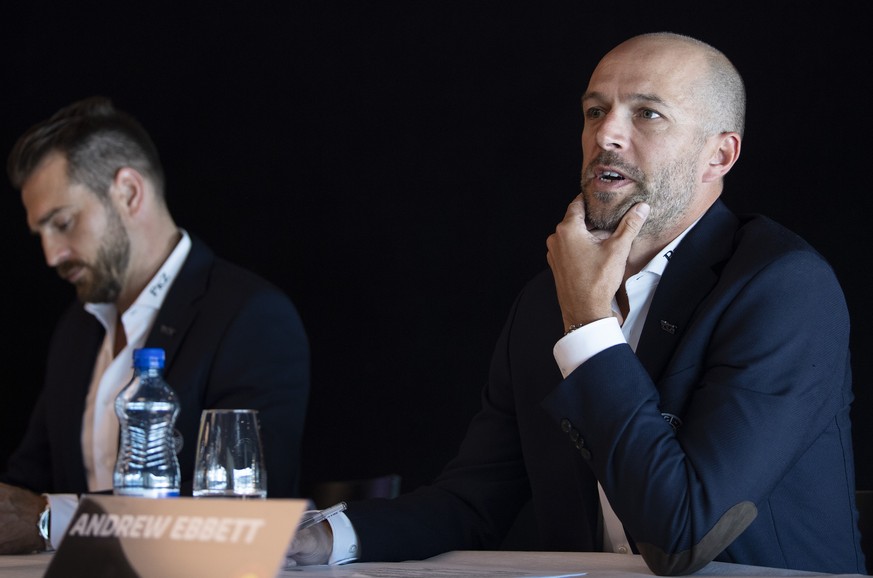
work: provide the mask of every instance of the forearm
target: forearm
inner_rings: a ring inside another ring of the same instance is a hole
[[[563,422],[584,447],[583,454],[627,529],[638,543],[654,544],[665,553],[687,552],[699,547],[714,528],[741,504],[761,504],[792,469],[808,465],[797,460],[831,428],[838,413],[847,411],[847,321],[842,300],[820,266],[789,259],[756,276],[748,285],[716,288],[709,299],[724,299],[724,305],[700,311],[656,382],[628,345],[611,347],[581,364],[543,402],[558,426]],[[798,279],[819,279],[814,291],[796,292]],[[664,420],[663,413],[679,417],[677,430]],[[725,533],[721,550],[730,545],[731,533]]]

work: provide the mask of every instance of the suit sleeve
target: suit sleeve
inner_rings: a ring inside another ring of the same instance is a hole
[[[30,417],[24,438],[10,458],[6,466],[6,470],[0,477],[1,482],[25,488],[35,492],[46,492],[52,490],[51,466],[50,459],[51,454],[45,422],[45,401],[43,392],[38,398]]]
[[[0,478],[4,482],[24,487],[38,493],[72,492],[79,493],[87,491],[87,482],[84,471],[81,444],[81,421],[93,366],[94,353],[103,339],[103,327],[77,303],[64,313],[53,333],[46,362],[44,382],[29,419],[28,426],[20,444],[8,460],[6,472]]]
[[[308,341],[301,321],[292,303],[279,291],[261,291],[248,298],[241,306],[221,337],[210,368],[204,402],[205,408],[249,408],[258,410],[267,471],[268,495],[272,497],[291,497],[297,495],[303,430],[310,386]]]
[[[719,554],[756,519],[757,506],[848,405],[851,398],[848,375],[848,316],[842,293],[829,266],[811,251],[784,254],[731,286],[731,291],[715,292],[703,305],[715,313],[698,315],[698,324],[711,326],[688,328],[686,338],[695,340],[701,354],[686,364],[672,367],[656,386],[628,345],[613,346],[581,365],[548,396],[543,405],[557,421],[579,432],[589,464],[650,567],[658,574],[692,574]],[[658,392],[674,385],[691,382],[688,401],[677,432],[662,418]]]

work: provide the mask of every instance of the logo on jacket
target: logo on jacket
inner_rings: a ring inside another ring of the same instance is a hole
[[[678,431],[682,424],[682,420],[677,416],[673,414],[667,413],[661,413],[662,417],[670,424],[674,431]]]

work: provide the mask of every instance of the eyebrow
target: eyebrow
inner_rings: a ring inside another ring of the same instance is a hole
[[[66,205],[51,209],[49,212],[44,215],[36,222],[36,226],[31,228],[32,233],[36,234],[38,230],[48,223],[52,218],[60,212],[66,210],[70,206]]]
[[[632,93],[625,95],[621,95],[622,100],[634,102],[643,102],[667,105],[667,103],[662,98],[655,94],[647,93]],[[604,94],[596,91],[588,92],[582,95],[581,102],[583,103],[588,100],[595,100],[606,101],[606,98]]]

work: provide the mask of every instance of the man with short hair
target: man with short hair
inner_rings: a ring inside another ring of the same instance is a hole
[[[268,475],[268,494],[274,497],[290,497],[297,493],[301,439],[309,388],[309,354],[307,337],[294,305],[280,290],[255,275],[215,256],[205,244],[176,225],[165,202],[163,169],[153,142],[138,122],[98,96],[73,103],[27,131],[17,142],[8,160],[9,179],[20,190],[30,230],[41,239],[47,265],[75,287],[79,300],[63,314],[52,338],[45,371],[45,382],[21,445],[10,458],[0,484],[0,553],[28,552],[58,543],[78,494],[111,490],[119,429],[113,399],[131,377],[132,351],[142,347],[162,347],[166,352],[166,378],[182,404],[175,431],[184,493],[190,493],[195,448],[201,410],[208,408],[249,408],[258,410]]]
[[[659,33],[634,37],[609,52],[595,68],[582,101],[583,115],[581,192],[547,242],[549,270],[533,279],[518,297],[495,349],[481,411],[474,417],[458,454],[433,484],[393,500],[349,503],[347,511],[300,533],[288,552],[298,563],[417,559],[452,550],[499,549],[509,537],[515,550],[639,552],[655,574],[691,574],[713,560],[832,573],[864,573],[854,498],[854,470],[849,409],[853,397],[849,360],[849,319],[844,297],[830,265],[800,238],[763,216],[736,216],[720,200],[724,177],[740,156],[745,103],[742,79],[727,58],[713,47],[682,35]]]

